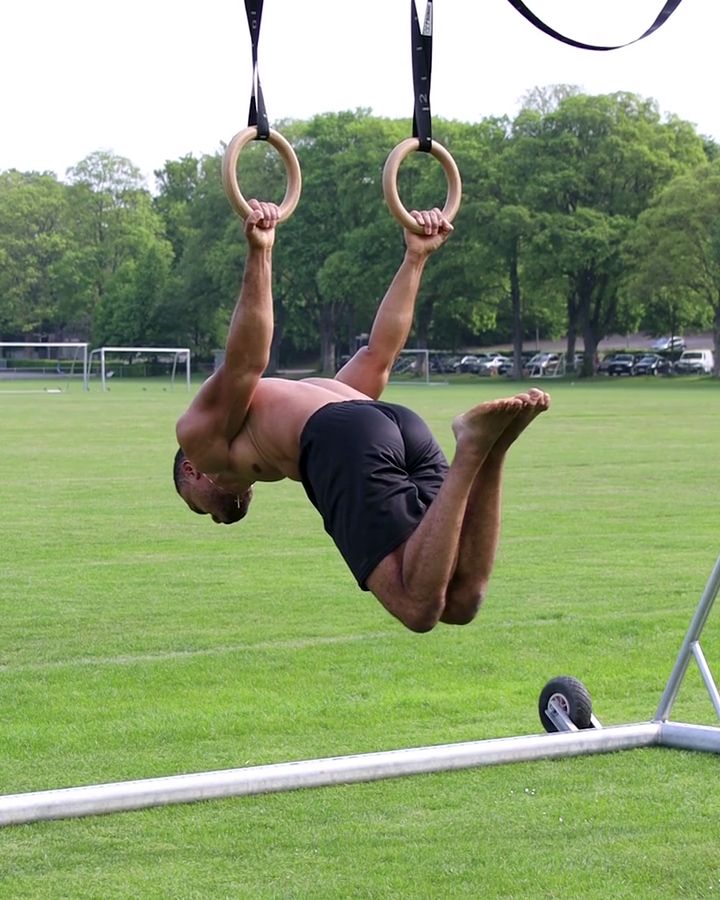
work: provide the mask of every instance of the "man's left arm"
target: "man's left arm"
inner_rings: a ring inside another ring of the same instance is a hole
[[[444,244],[453,227],[439,209],[420,212],[413,210],[412,214],[425,230],[421,235],[405,230],[406,249],[404,257],[378,309],[371,330],[367,346],[361,348],[337,374],[335,378],[374,399],[379,397],[387,384],[392,367],[405,344],[412,326],[416,301],[426,261],[432,253]]]

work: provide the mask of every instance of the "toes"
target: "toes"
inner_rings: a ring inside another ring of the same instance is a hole
[[[549,403],[549,396],[545,391],[534,388],[529,391],[530,401],[533,406],[539,406],[545,408]]]

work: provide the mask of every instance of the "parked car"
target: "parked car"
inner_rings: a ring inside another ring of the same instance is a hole
[[[514,357],[512,351],[507,354],[501,354],[506,357],[505,362],[501,363],[498,369],[498,374],[501,375],[512,376],[514,369]],[[521,372],[527,373],[527,367],[529,362],[535,355],[535,351],[521,351],[521,363],[520,368]]]
[[[478,375],[487,376],[500,374],[503,367],[508,366],[512,366],[512,360],[502,354],[491,354],[488,359],[481,361],[478,371]]]
[[[612,353],[610,354],[606,354],[603,358],[599,363],[597,369],[597,374],[603,374],[607,375],[608,373],[609,366],[617,354]]]
[[[712,374],[714,367],[714,358],[713,351],[705,349],[699,350],[685,350],[675,364],[675,371],[679,374]]]
[[[627,353],[621,353],[615,355],[608,363],[607,372],[609,376],[619,376],[626,375],[630,376],[634,374],[633,371],[636,359],[634,355]]]
[[[514,358],[511,356],[506,358],[506,361],[500,364],[496,373],[499,375],[511,376],[514,372]],[[523,360],[521,359],[520,371],[522,372],[525,364]]]
[[[542,352],[534,355],[526,364],[524,370],[524,374],[529,377],[539,377],[553,372],[560,360],[559,355],[554,353]]]
[[[668,373],[671,369],[671,364],[667,359],[656,354],[647,354],[637,359],[633,368],[633,374],[638,376],[645,375],[650,375],[655,376]]]
[[[658,352],[683,351],[686,346],[684,337],[675,335],[673,336],[661,337],[655,340],[651,345],[651,350]]]
[[[462,373],[472,373],[477,374],[479,371],[481,363],[485,362],[489,357],[488,354],[482,353],[483,354],[471,355],[464,355],[454,366],[454,371]]]

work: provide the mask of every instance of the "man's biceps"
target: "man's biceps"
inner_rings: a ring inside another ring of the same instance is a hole
[[[202,415],[196,413],[192,415],[187,414],[177,423],[176,432],[178,442],[187,456],[191,458],[216,454],[219,447],[223,442],[227,448],[227,441],[224,437],[220,424],[215,416],[206,414]]]
[[[229,454],[229,447],[226,440],[218,439],[216,440],[205,440],[201,442],[189,442],[182,447],[185,455],[195,467],[204,472],[219,471],[226,468]]]
[[[212,412],[195,404],[179,419],[176,425],[176,435],[178,442],[184,449],[189,446],[201,446],[207,443],[215,430],[214,423],[214,416]]]

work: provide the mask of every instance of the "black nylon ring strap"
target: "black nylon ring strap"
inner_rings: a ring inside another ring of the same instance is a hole
[[[653,23],[644,33],[634,40],[622,44],[611,46],[605,46],[586,44],[567,37],[548,26],[538,17],[520,0],[508,0],[512,6],[532,24],[550,37],[576,48],[595,51],[606,51],[620,49],[631,45],[649,36],[665,23],[679,5],[682,0],[666,0],[665,4]]]
[[[421,32],[416,9],[415,0],[411,0],[411,27],[413,75],[415,100],[413,120],[413,136],[402,141],[394,147],[387,159],[383,170],[382,183],[385,200],[393,216],[408,230],[423,235],[424,229],[404,206],[398,192],[397,180],[400,165],[409,154],[418,151],[428,152],[439,161],[445,172],[448,188],[442,214],[451,222],[460,208],[462,193],[462,182],[458,168],[450,153],[437,141],[431,139],[430,87],[432,48],[432,0],[427,0],[424,24]]]
[[[293,214],[299,200],[302,186],[302,178],[299,163],[292,147],[278,132],[270,129],[259,77],[258,60],[258,48],[263,0],[245,0],[245,5],[252,47],[253,83],[248,122],[248,126],[233,136],[224,153],[221,168],[223,187],[232,207],[244,221],[252,214],[253,209],[245,198],[238,183],[237,165],[239,156],[244,147],[254,140],[265,140],[277,151],[284,165],[287,177],[287,186],[284,198],[279,206],[278,222],[283,222]]]
[[[257,128],[257,139],[268,140],[270,129],[259,77],[258,58],[258,47],[263,4],[263,0],[245,0],[245,5],[251,41],[253,73],[252,80],[252,89],[248,120],[248,126],[253,126]]]
[[[432,0],[428,0],[422,32],[420,28],[415,1],[411,0],[411,28],[412,62],[414,93],[413,136],[419,140],[419,150],[430,153],[432,142],[432,130],[430,100],[432,57]]]

